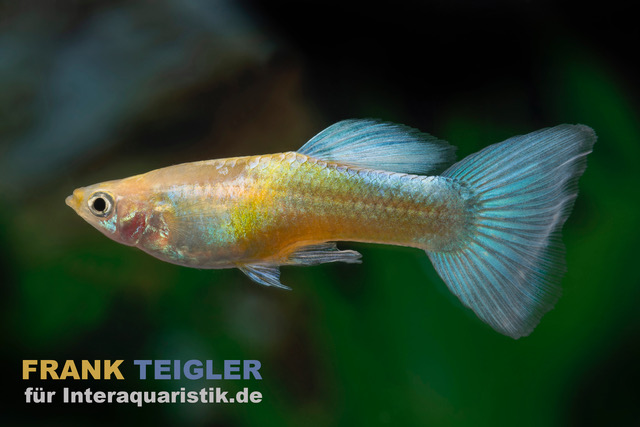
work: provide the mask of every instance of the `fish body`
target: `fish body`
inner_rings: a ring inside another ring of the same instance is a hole
[[[596,137],[586,126],[563,125],[506,141],[490,147],[454,165],[438,177],[423,175],[453,162],[453,146],[405,126],[370,120],[347,120],[334,125],[314,137],[297,152],[232,158],[181,164],[122,179],[77,189],[66,201],[83,218],[113,240],[139,248],[164,261],[196,268],[239,268],[258,283],[280,287],[279,267],[285,265],[311,265],[337,261],[360,262],[359,252],[337,249],[335,241],[356,241],[413,247],[425,250],[450,289],[483,319],[500,332],[517,338],[530,332],[558,297],[557,281],[562,272],[562,257],[555,236],[568,215],[576,192],[577,179],[584,169],[584,159]]]

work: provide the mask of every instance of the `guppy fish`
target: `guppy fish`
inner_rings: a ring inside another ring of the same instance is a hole
[[[591,128],[581,125],[559,125],[491,145],[453,165],[438,176],[426,176],[454,163],[454,146],[406,126],[369,119],[340,121],[319,133],[296,152],[222,159],[175,165],[120,180],[114,180],[77,189],[65,200],[84,220],[115,241],[138,248],[162,260],[191,268],[238,268],[259,284],[290,289],[280,283],[280,265],[313,265],[338,261],[350,263],[360,262],[361,254],[352,250],[338,250],[335,241],[355,241],[415,247],[426,251],[439,275],[453,293],[496,331],[515,338],[528,335],[559,297],[559,281],[565,270],[560,231],[577,197],[577,182],[586,167],[586,158],[597,138]]]

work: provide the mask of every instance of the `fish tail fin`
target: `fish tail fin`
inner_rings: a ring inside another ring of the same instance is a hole
[[[545,313],[551,309],[560,295],[559,282],[565,271],[563,247],[560,237],[560,230],[570,213],[577,195],[577,181],[586,168],[586,158],[597,138],[592,129],[583,125],[569,125],[565,124],[509,139],[501,143],[492,145],[458,162],[444,172],[443,176],[459,181],[470,188],[474,202],[471,228],[461,249],[439,252],[427,252],[437,271],[452,292],[484,321],[501,333],[516,338],[530,334]]]

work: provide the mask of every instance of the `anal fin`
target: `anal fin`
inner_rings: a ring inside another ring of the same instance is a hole
[[[362,255],[359,252],[351,250],[339,250],[334,242],[328,242],[324,243],[316,244],[301,247],[288,256],[288,264],[299,265],[315,265],[333,262],[360,263]]]
[[[361,263],[361,253],[351,250],[339,250],[334,242],[328,242],[300,247],[290,254],[287,259],[281,262],[281,265],[299,265],[308,266],[334,262]],[[279,265],[275,264],[240,264],[236,266],[251,279],[256,282],[266,286],[277,287],[282,289],[291,290],[291,288],[281,283]]]

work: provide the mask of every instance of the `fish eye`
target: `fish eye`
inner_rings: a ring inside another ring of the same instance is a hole
[[[111,214],[114,205],[113,198],[110,194],[102,192],[96,192],[89,198],[88,203],[88,207],[92,214],[98,217],[105,217]]]

